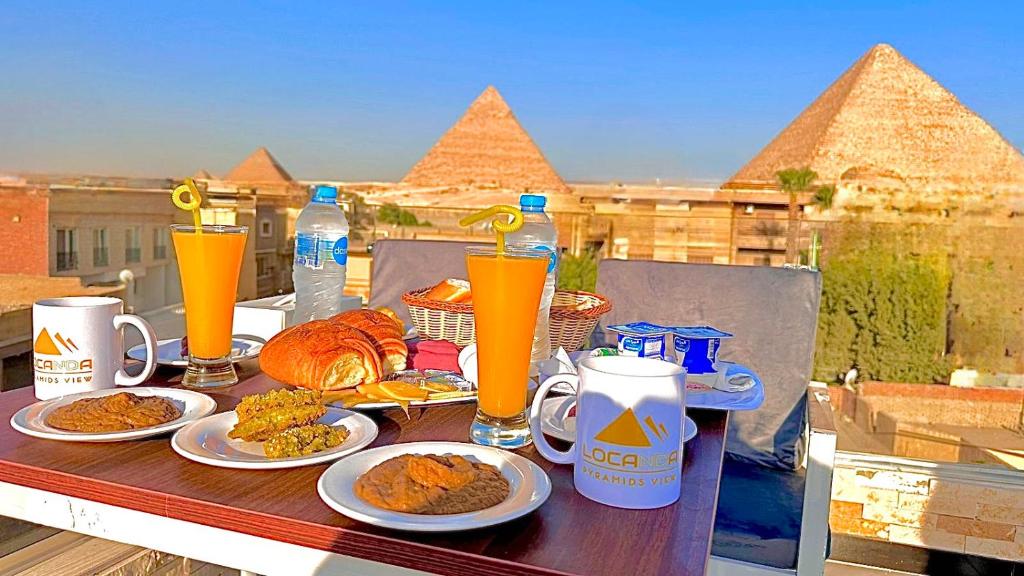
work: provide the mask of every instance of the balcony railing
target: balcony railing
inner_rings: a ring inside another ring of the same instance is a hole
[[[57,265],[56,267],[57,271],[77,270],[78,264],[77,252],[57,252]]]
[[[127,263],[137,263],[141,261],[141,248],[137,247],[131,248],[126,248],[125,253],[125,259]]]
[[[167,246],[163,245],[155,245],[154,248],[153,257],[158,260],[167,258]]]
[[[93,266],[98,267],[107,266],[109,263],[109,252],[108,248],[104,247],[93,247]]]

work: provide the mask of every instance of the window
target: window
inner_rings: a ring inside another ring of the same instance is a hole
[[[141,227],[136,226],[125,229],[125,263],[137,263],[141,261]]]
[[[158,227],[153,229],[153,257],[155,260],[159,260],[167,258],[168,231],[167,228],[162,227]]]
[[[109,250],[107,228],[97,228],[92,231],[93,241],[93,267],[104,267],[109,265]]]
[[[265,218],[260,221],[259,233],[261,237],[267,238],[272,236],[273,232],[273,224],[272,220],[268,218]]]
[[[76,231],[73,229],[57,229],[56,251],[57,263],[56,267],[57,271],[63,271],[74,270],[78,268],[77,255],[77,244]]]
[[[273,254],[260,254],[256,256],[257,273],[257,277],[262,279],[272,277],[275,272],[275,263],[274,261],[276,256]]]

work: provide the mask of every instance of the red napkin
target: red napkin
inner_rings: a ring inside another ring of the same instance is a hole
[[[415,353],[412,357],[412,365],[414,369],[421,370],[431,369],[449,371],[461,374],[461,370],[458,363],[458,357],[460,350],[455,344],[447,341],[439,340],[437,341],[421,341],[417,343]]]

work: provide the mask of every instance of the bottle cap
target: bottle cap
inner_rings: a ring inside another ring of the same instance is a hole
[[[520,205],[522,212],[543,212],[546,204],[546,197],[542,195],[524,194],[520,198]]]
[[[316,186],[312,201],[319,203],[335,203],[337,198],[337,191],[336,187],[323,185]]]

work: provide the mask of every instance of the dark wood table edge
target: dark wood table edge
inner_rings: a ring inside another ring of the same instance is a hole
[[[467,566],[496,575],[573,576],[573,573],[520,564],[506,560],[424,544],[382,535],[370,535],[341,528],[326,530],[320,525],[297,520],[149,490],[0,460],[0,481],[71,497],[230,531],[380,563],[438,574],[465,574]],[[218,525],[204,520],[202,515],[192,510],[201,506],[209,518],[211,509],[230,513],[219,516],[230,521]],[[271,534],[260,530],[261,520],[272,518],[280,529]],[[117,491],[117,497],[108,497],[114,487]]]
[[[718,501],[720,494],[722,474],[728,438],[729,426],[729,421],[732,411],[726,410],[723,424],[722,447],[722,454],[718,464],[718,482],[716,483],[714,500],[715,504],[711,515],[710,532],[708,539],[707,553],[705,557],[705,575],[709,565],[713,547],[714,529],[717,516]]]

